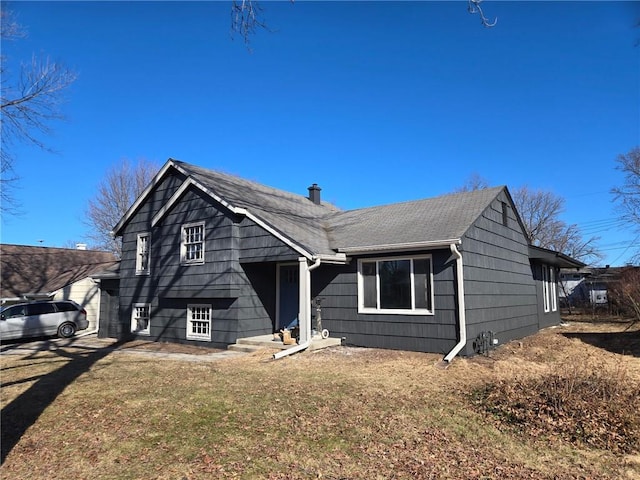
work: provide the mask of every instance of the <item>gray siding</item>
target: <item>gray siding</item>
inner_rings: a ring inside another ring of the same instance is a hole
[[[357,260],[355,257],[348,266],[323,265],[312,273],[312,297],[322,299],[322,317],[323,327],[329,330],[332,337],[344,338],[346,344],[375,348],[398,349],[427,352],[446,353],[456,344],[457,324],[456,304],[452,295],[455,288],[454,276],[455,266],[448,251],[439,250],[430,252],[415,252],[409,256],[427,253],[432,253],[434,284],[434,315],[406,315],[358,314]]]
[[[298,254],[250,220],[236,216],[224,207],[194,188],[188,190],[158,224],[151,228],[151,219],[177,189],[183,179],[178,176],[170,176],[159,184],[149,200],[142,206],[126,227],[123,237],[123,251],[120,269],[120,312],[118,326],[109,330],[110,335],[125,337],[129,335],[132,307],[135,303],[147,303],[151,305],[151,339],[216,347],[224,347],[242,337],[273,333],[275,313],[275,261],[297,259]],[[180,259],[181,228],[183,224],[205,221],[205,263],[195,265],[182,265]],[[204,304],[212,306],[213,313],[211,342],[186,340],[187,308],[189,304]],[[135,264],[137,233],[151,232],[150,275],[135,275]],[[257,264],[266,260],[272,263]]]
[[[528,254],[528,243],[508,198],[503,192],[483,213],[466,233],[462,241],[467,333],[467,344],[462,353],[468,355],[473,354],[473,342],[481,332],[492,331],[501,343],[536,332],[538,328],[538,299],[535,282],[532,277]],[[507,225],[503,224],[502,202],[507,203]]]
[[[258,262],[269,262],[276,261],[281,262],[296,261],[301,255],[249,219],[244,219],[240,225],[240,252],[239,257],[241,262],[245,263]]]
[[[532,263],[531,268],[532,274],[536,284],[536,289],[539,300],[538,305],[538,310],[539,328],[545,328],[553,325],[557,325],[561,322],[561,318],[559,304],[559,298],[558,294],[559,290],[558,280],[560,275],[557,268],[555,272],[556,284],[556,310],[547,312],[544,311],[544,306],[543,277],[542,270],[543,264],[537,261]]]

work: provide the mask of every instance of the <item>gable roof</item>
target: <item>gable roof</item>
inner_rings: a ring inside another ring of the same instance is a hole
[[[0,292],[0,298],[4,299],[21,297],[31,294],[42,294],[49,295],[64,287],[111,266],[118,262],[112,253],[92,250],[78,250],[72,249],[31,246],[0,244],[0,267],[1,271]]]
[[[139,198],[114,228],[114,234],[120,235],[124,227],[156,186],[173,167],[187,178],[180,188],[153,218],[152,225],[158,223],[162,218],[190,187],[197,188],[237,215],[246,215],[306,257],[319,256],[342,258],[347,252],[419,248],[444,245],[458,241],[496,197],[503,191],[509,196],[506,186],[446,195],[433,198],[353,210],[343,211],[328,203],[315,204],[305,196],[291,193],[238,177],[170,159]]]
[[[480,190],[444,195],[433,198],[341,212],[331,216],[331,226],[332,244],[338,251],[347,252],[392,249],[396,246],[404,248],[453,243],[460,240],[464,234],[494,199],[506,188],[504,186]]]

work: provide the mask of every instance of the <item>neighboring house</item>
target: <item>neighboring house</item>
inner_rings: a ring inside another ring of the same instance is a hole
[[[0,244],[0,298],[3,306],[28,300],[59,300],[66,299],[75,301],[86,309],[89,322],[89,331],[96,329],[99,320],[100,290],[97,283],[91,276],[96,273],[117,264],[116,256],[107,252],[88,250]]]
[[[312,342],[312,304],[322,302],[322,326],[334,336],[351,345],[442,353],[449,362],[456,354],[472,355],[487,337],[502,342],[529,335],[546,326],[559,323],[557,281],[559,267],[578,267],[584,265],[560,254],[531,246],[506,186],[345,212],[320,200],[320,188],[312,184],[307,197],[278,190],[250,181],[170,159],[113,230],[123,241],[119,289],[119,321],[109,328],[112,336],[146,335],[156,340],[224,347],[241,338],[269,334],[297,321],[300,328],[299,351]]]
[[[611,290],[615,287],[619,280],[621,274],[629,268],[634,267],[592,267],[582,268],[577,271],[568,271],[563,269],[560,274],[561,286],[561,301],[568,306],[579,306],[602,307],[609,306],[611,299]]]

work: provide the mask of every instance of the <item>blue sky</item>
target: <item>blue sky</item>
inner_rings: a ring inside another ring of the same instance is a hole
[[[614,169],[616,156],[640,144],[640,47],[634,46],[640,36],[638,2],[509,2],[485,0],[484,13],[499,20],[490,30],[466,11],[466,2],[261,2],[271,32],[262,31],[253,37],[250,54],[240,38],[230,37],[230,2],[4,2],[28,31],[27,39],[1,45],[11,68],[35,54],[62,62],[79,73],[63,107],[68,121],[54,124],[54,135],[44,138],[55,154],[24,145],[16,149],[15,169],[21,180],[15,194],[24,214],[2,218],[2,243],[61,246],[87,241],[84,212],[106,170],[121,160],[142,158],[162,164],[169,157],[234,174],[303,195],[311,182],[321,185],[323,198],[347,209],[429,197],[454,191],[474,173],[513,190],[523,185],[551,191],[566,199],[565,222],[579,224],[586,236],[598,235],[605,258],[601,264],[624,265],[639,240],[628,226],[620,225],[609,190],[622,182],[622,174]]]

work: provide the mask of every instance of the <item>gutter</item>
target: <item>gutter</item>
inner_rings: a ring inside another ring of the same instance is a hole
[[[280,351],[273,355],[273,359],[277,360],[301,351],[309,347],[311,343],[311,305],[310,307],[311,297],[310,272],[320,266],[322,262],[321,257],[314,257],[315,259],[314,263],[306,268],[306,274],[307,278],[304,283],[304,292],[301,291],[300,299],[300,303],[303,307],[304,319],[306,327],[306,340],[295,346],[285,350]],[[300,287],[303,287],[302,277],[300,275]]]
[[[462,349],[466,344],[467,339],[466,334],[465,300],[464,293],[463,268],[463,259],[461,254],[457,248],[455,243],[450,243],[450,249],[452,253],[456,258],[456,267],[458,306],[459,322],[459,334],[460,340],[444,358],[447,363],[451,363],[453,359]]]
[[[372,253],[385,252],[403,252],[413,250],[420,250],[447,247],[455,243],[460,244],[460,238],[453,238],[442,240],[386,244],[370,245],[354,247],[347,247],[337,248],[339,253],[351,255]]]

